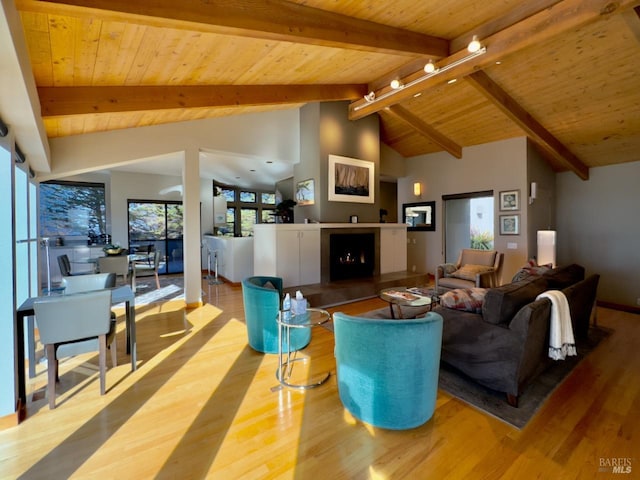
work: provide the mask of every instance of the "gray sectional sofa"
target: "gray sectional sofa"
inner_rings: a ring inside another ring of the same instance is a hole
[[[591,313],[595,301],[599,275],[592,275],[585,279],[584,268],[576,264],[554,269],[542,275],[531,275],[521,280],[487,290],[480,313],[476,313],[438,306],[434,310],[444,318],[441,360],[454,367],[481,384],[498,391],[506,393],[508,402],[513,406],[517,406],[518,398],[528,383],[551,363],[548,355],[551,302],[545,298],[535,300],[539,294],[550,289],[562,290],[568,300],[577,344],[587,337]]]

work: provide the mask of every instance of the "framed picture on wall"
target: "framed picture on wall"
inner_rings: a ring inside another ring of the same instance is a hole
[[[308,179],[303,181],[297,182],[296,189],[296,201],[299,206],[309,205],[313,205],[315,203],[314,192],[314,179]]]
[[[519,210],[520,198],[520,194],[519,190],[511,190],[507,191],[503,191],[499,193],[499,206],[501,211],[515,211]]]
[[[514,214],[512,215],[500,215],[499,219],[500,223],[500,235],[519,235],[519,214]]]
[[[374,169],[375,165],[373,162],[334,155],[329,155],[328,170],[328,201],[337,201],[359,203],[374,203]]]
[[[430,201],[426,202],[420,202],[403,204],[403,219],[407,226],[407,231],[435,231],[435,201]]]

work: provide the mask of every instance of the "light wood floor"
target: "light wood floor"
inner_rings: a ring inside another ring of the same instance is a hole
[[[0,431],[0,478],[59,479],[73,478],[130,479],[272,478],[303,479],[515,478],[608,478],[610,474],[599,472],[601,459],[630,458],[633,477],[640,478],[640,320],[639,316],[599,308],[599,322],[616,330],[570,374],[525,429],[520,431],[482,413],[439,390],[435,416],[422,427],[408,431],[383,431],[361,423],[346,413],[338,398],[335,376],[317,390],[304,391],[274,390],[277,356],[259,354],[247,347],[240,286],[203,286],[208,302],[204,307],[185,312],[180,303],[137,307],[139,370],[131,373],[125,351],[121,316],[118,351],[121,365],[107,372],[107,395],[100,397],[96,356],[85,357],[86,364],[62,363],[56,410],[49,410],[43,392],[47,374],[38,366],[39,375],[29,387],[37,399],[28,405],[28,418],[19,426]],[[324,328],[315,328],[310,346],[303,352],[310,357],[311,375],[327,370],[335,372],[333,334]],[[370,300],[338,308],[354,314],[383,306],[380,300]]]

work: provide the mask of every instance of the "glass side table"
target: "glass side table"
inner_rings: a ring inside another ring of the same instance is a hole
[[[278,338],[279,362],[276,377],[281,385],[292,388],[301,389],[307,389],[314,388],[324,383],[330,377],[330,372],[326,372],[317,379],[309,383],[299,384],[289,382],[294,362],[305,362],[309,359],[305,357],[296,358],[296,352],[291,352],[289,348],[290,342],[290,333],[292,328],[310,328],[322,325],[331,319],[328,311],[316,308],[307,308],[306,313],[285,317],[284,312],[280,311],[278,315]],[[285,352],[284,345],[285,337],[287,347]]]

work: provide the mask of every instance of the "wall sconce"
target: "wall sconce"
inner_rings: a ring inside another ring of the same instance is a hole
[[[414,194],[416,197],[420,197],[422,192],[421,182],[415,182],[413,185],[413,190]]]
[[[0,137],[5,137],[8,133],[8,127],[0,118]]]
[[[15,146],[15,156],[14,158],[16,163],[21,163],[19,164],[25,163],[26,159],[25,155],[16,143]]]
[[[529,204],[531,205],[537,197],[537,183],[535,182],[531,182],[530,189]]]
[[[537,232],[537,261],[538,265],[542,265],[551,264],[554,268],[556,263],[556,231],[552,230],[541,230]]]

